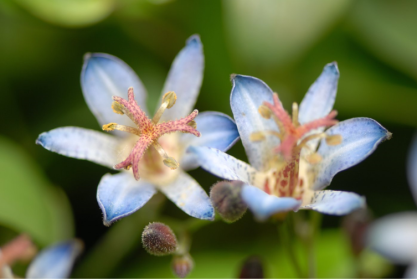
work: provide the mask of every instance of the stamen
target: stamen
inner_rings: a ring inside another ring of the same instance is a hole
[[[260,107],[259,105],[258,111],[262,117],[266,119],[270,119],[271,118],[271,114],[272,114],[270,109],[266,106],[265,105],[261,105]]]
[[[166,152],[158,142],[155,142],[153,145],[154,147],[163,158],[163,163],[168,167],[173,170],[177,169],[179,167],[179,163],[173,158],[168,156],[168,155]]]
[[[119,103],[115,101],[113,102],[112,103],[112,107],[111,105],[113,112],[114,112],[118,114],[119,114],[123,115],[124,113],[124,107]]]
[[[322,156],[317,153],[313,153],[309,155],[304,158],[311,164],[316,164],[322,161]]]
[[[312,140],[315,139],[320,139],[325,138],[328,136],[324,133],[320,133],[316,134],[313,134],[306,137],[298,144],[298,148],[300,149],[308,146],[307,143]]]
[[[102,129],[105,131],[110,131],[117,130],[126,132],[140,136],[140,131],[137,129],[133,127],[122,125],[115,123],[110,123],[102,126]]]
[[[294,102],[292,105],[292,120],[294,127],[298,127],[299,126],[298,117],[299,112],[298,108],[298,104]]]
[[[266,138],[265,133],[263,132],[255,132],[250,134],[250,141],[254,142],[261,141],[265,140]]]
[[[332,145],[337,145],[341,144],[342,140],[342,136],[337,134],[335,135],[327,135],[326,138],[326,143],[329,145],[334,146]]]
[[[171,108],[175,103],[177,98],[175,92],[171,91],[168,92],[163,95],[162,100],[162,101],[161,105],[158,110],[155,114],[152,120],[153,124],[157,124],[165,110]]]

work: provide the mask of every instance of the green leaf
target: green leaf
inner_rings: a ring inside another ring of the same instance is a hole
[[[0,224],[10,228],[20,233],[27,233],[37,242],[41,245],[46,245],[56,241],[69,238],[73,235],[73,222],[70,207],[67,199],[63,192],[55,187],[51,186],[41,173],[40,169],[18,145],[3,137],[0,138]]]
[[[265,67],[280,66],[299,57],[324,35],[328,30],[332,28],[335,22],[343,13],[351,2],[347,0],[334,1],[330,0],[309,1],[299,0],[286,1],[280,0],[266,0],[262,1],[252,0],[241,1],[236,0],[223,1],[224,7],[224,18],[231,51],[236,61],[243,60],[249,65],[261,65]]]
[[[115,4],[113,0],[35,0],[16,0],[20,4],[33,14],[41,19],[50,23],[67,27],[80,27],[93,24],[105,18],[113,11]]]

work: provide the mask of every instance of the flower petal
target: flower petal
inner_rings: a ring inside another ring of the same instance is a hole
[[[181,134],[180,142],[184,146],[188,147],[189,145],[200,146],[205,146],[215,148],[225,152],[232,146],[234,145],[239,138],[239,134],[234,120],[225,114],[217,112],[207,111],[199,114],[195,119],[198,130],[201,134],[200,138],[190,134]],[[185,153],[180,164],[184,170],[192,169],[198,167],[198,162],[191,153]]]
[[[342,136],[342,143],[335,146],[328,146],[323,139],[317,153],[322,156],[323,160],[316,166],[316,179],[313,185],[313,190],[319,190],[329,185],[334,175],[341,171],[358,164],[371,154],[381,142],[391,137],[391,133],[374,120],[369,118],[353,118],[342,122],[330,128],[326,133],[330,135],[338,134]]]
[[[177,96],[177,102],[173,107],[165,111],[161,119],[163,121],[181,118],[189,114],[193,108],[200,90],[203,77],[204,65],[204,57],[202,44],[198,35],[193,35],[187,40],[186,45],[179,53],[175,59],[168,74],[168,76],[163,88],[162,96],[169,91],[174,91]]]
[[[239,180],[248,183],[253,184],[255,180],[257,174],[256,170],[246,163],[216,149],[208,147],[204,147],[190,146],[187,151],[194,154],[200,166],[207,171],[215,175],[224,179],[231,180]]]
[[[114,222],[133,213],[142,207],[156,192],[156,190],[153,185],[143,180],[136,181],[130,172],[123,171],[121,173],[113,175],[107,174],[102,177],[97,190],[97,201],[103,213],[103,221],[104,225],[109,226]]]
[[[408,157],[407,168],[407,172],[408,180],[414,199],[417,205],[417,133],[416,133],[413,138],[410,148]]]
[[[72,269],[74,263],[76,259],[83,250],[83,244],[78,240],[70,240],[51,246],[46,249],[41,251],[32,262],[28,268],[26,275],[26,278],[68,278]]]
[[[89,53],[85,55],[81,76],[81,84],[84,97],[90,109],[97,119],[100,125],[106,124],[111,122],[115,122],[119,124],[128,125],[132,123],[128,117],[114,113],[111,107],[113,101],[112,96],[119,96],[125,99],[128,99],[128,88],[133,86],[135,94],[135,99],[142,110],[146,112],[146,90],[136,73],[123,61],[116,57],[108,54],[100,53]]]
[[[161,191],[182,210],[189,215],[196,218],[207,220],[214,220],[214,210],[209,197],[200,185],[190,176],[184,172],[180,172],[176,180],[168,185],[160,186],[157,188]]]
[[[264,221],[272,215],[276,213],[288,211],[293,210],[297,210],[301,204],[301,201],[290,197],[279,197],[272,195],[267,194],[267,193],[260,189],[251,185],[245,184],[243,188],[241,193],[243,201],[247,204],[248,208],[252,211],[258,221]]]
[[[119,142],[119,140],[114,136],[92,130],[75,127],[62,127],[51,130],[52,131],[41,133],[35,143],[38,144],[50,151],[69,157],[88,160],[98,164],[112,168],[117,163],[116,152]]]
[[[271,150],[279,144],[279,139],[272,136],[267,136],[266,139],[260,142],[254,142],[250,140],[250,136],[253,132],[266,131],[279,131],[276,123],[271,119],[265,119],[259,114],[258,110],[259,106],[265,102],[273,103],[273,92],[264,82],[256,78],[248,76],[237,75],[233,77],[233,86],[231,96],[231,107],[238,129],[241,138],[247,154],[250,164],[258,170],[267,170],[270,160],[274,154]]]
[[[407,264],[417,259],[417,212],[402,212],[404,213],[391,214],[375,221],[368,230],[366,240],[369,247],[394,262],[400,264]]]
[[[309,209],[317,211],[325,214],[334,215],[345,215],[359,208],[366,206],[365,199],[357,194],[352,192],[326,190],[324,191],[315,191],[314,194],[309,203],[301,207],[300,209]]]
[[[324,117],[329,114],[333,107],[335,100],[337,90],[337,86],[339,77],[339,71],[336,62],[332,62],[325,66],[322,73],[319,77],[311,86],[305,96],[300,105],[299,112],[299,120],[300,124],[304,124],[320,118]]]

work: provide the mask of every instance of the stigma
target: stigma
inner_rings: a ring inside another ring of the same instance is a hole
[[[181,119],[158,123],[164,111],[171,108],[175,103],[177,98],[175,92],[172,91],[168,92],[163,96],[161,105],[152,119],[148,118],[144,111],[140,108],[134,98],[134,92],[132,86],[128,90],[128,100],[124,99],[118,96],[113,96],[112,110],[116,113],[128,116],[135,124],[136,127],[132,127],[113,123],[103,125],[102,130],[109,131],[117,130],[129,133],[137,136],[138,138],[133,148],[127,158],[113,167],[116,169],[128,169],[132,168],[134,176],[136,180],[140,180],[139,167],[139,163],[147,149],[154,148],[160,155],[165,166],[173,170],[178,168],[179,164],[174,158],[170,157],[158,142],[158,140],[162,135],[176,132],[189,133],[199,137],[201,133],[196,130],[196,123],[194,120],[198,114],[198,110],[194,110],[190,115]]]

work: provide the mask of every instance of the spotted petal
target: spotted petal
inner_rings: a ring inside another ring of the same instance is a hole
[[[414,199],[417,205],[417,134],[415,134],[412,141],[410,148],[408,157],[407,170],[407,174],[410,187],[414,197]]]
[[[316,166],[316,179],[313,185],[313,189],[317,190],[322,189],[330,184],[333,177],[339,172],[355,165],[359,163],[374,152],[379,143],[391,137],[391,134],[375,120],[368,118],[353,118],[342,122],[330,128],[326,133],[330,135],[334,135],[337,134],[342,136],[342,143],[335,146],[330,146],[326,144],[325,140],[322,140],[318,152],[322,157],[324,159]]]
[[[143,180],[136,181],[134,178],[132,173],[125,171],[122,172],[114,175],[107,174],[102,177],[97,190],[97,201],[103,213],[103,221],[104,225],[109,226],[115,221],[127,216],[133,213],[142,207],[156,192],[156,190],[153,185]]]
[[[38,144],[50,151],[69,157],[88,160],[98,164],[112,168],[116,162],[116,151],[119,141],[116,137],[104,133],[82,128],[74,127],[62,127],[51,130],[52,131],[41,133],[35,143]]]
[[[185,116],[189,114],[193,108],[199,93],[203,78],[204,62],[204,57],[202,44],[198,35],[193,35],[188,39],[185,47],[179,52],[172,65],[166,81],[163,88],[162,96],[169,91],[174,91],[177,96],[177,102],[172,108],[165,111],[161,119],[165,121],[168,120],[177,119]]]
[[[299,112],[299,123],[304,124],[312,121],[326,116],[332,110],[335,100],[339,75],[339,71],[336,62],[334,62],[326,65],[324,68],[322,73],[319,77],[311,86],[305,96],[300,105]]]
[[[179,175],[175,181],[168,185],[160,186],[157,188],[161,191],[182,210],[189,215],[196,218],[207,220],[214,220],[214,210],[210,200],[208,196],[201,186],[190,176],[184,172],[180,172]]]
[[[394,262],[400,264],[407,264],[417,260],[417,212],[404,212],[386,216],[374,222],[369,229],[366,238],[369,247]]]
[[[337,191],[326,190],[324,191],[315,191],[308,204],[302,206],[301,209],[309,209],[317,211],[326,214],[339,216],[348,214],[356,209],[366,206],[364,198],[355,193],[351,192]]]
[[[250,136],[253,132],[266,131],[278,131],[276,123],[271,119],[265,119],[259,114],[258,110],[259,106],[265,102],[273,103],[273,92],[264,82],[256,78],[248,76],[237,75],[233,77],[233,86],[231,96],[231,107],[237,127],[248,157],[250,164],[258,170],[268,170],[268,164],[274,155],[271,151],[279,144],[279,140],[275,137],[267,135],[266,140],[259,142],[254,142],[250,140]]]
[[[83,247],[82,243],[78,240],[72,240],[60,243],[41,251],[38,255],[32,262],[28,268],[26,275],[26,278],[68,278],[72,269],[74,263],[76,259],[82,251]]]
[[[114,56],[102,53],[88,53],[85,57],[81,75],[81,84],[84,97],[90,109],[97,119],[100,125],[106,124],[111,122],[115,122],[119,124],[132,125],[130,119],[126,116],[115,114],[111,107],[113,101],[112,96],[119,96],[127,100],[128,87],[134,87],[135,99],[142,110],[146,112],[146,91],[142,83],[139,78],[135,73],[125,62]]]
[[[211,173],[215,175],[224,179],[231,180],[238,180],[242,181],[246,183],[253,184],[255,180],[257,174],[256,170],[246,163],[235,158],[214,148],[204,147],[191,146],[188,148],[188,152],[193,153],[199,164],[202,168]]]
[[[243,201],[247,204],[248,208],[252,211],[258,221],[263,221],[269,218],[272,214],[293,210],[297,210],[301,203],[299,200],[289,197],[279,197],[272,195],[270,195],[258,188],[251,185],[245,184],[242,190],[242,197]]]
[[[222,113],[209,111],[211,112],[201,112],[195,119],[198,131],[201,133],[201,137],[196,137],[190,134],[182,134],[180,140],[182,145],[186,147],[190,145],[199,146],[205,146],[215,148],[225,152],[232,146],[234,145],[239,138],[239,134],[235,122],[228,116]],[[198,167],[198,163],[193,154],[189,153],[185,153],[180,164],[184,170],[192,169]]]

